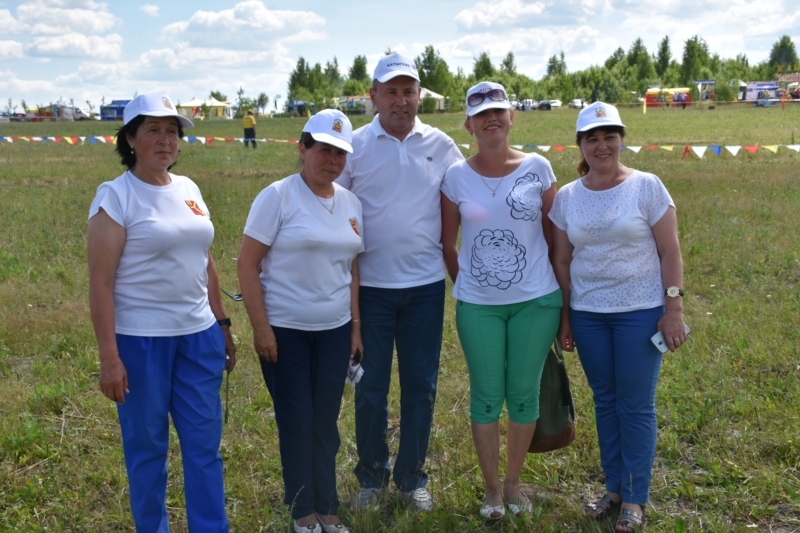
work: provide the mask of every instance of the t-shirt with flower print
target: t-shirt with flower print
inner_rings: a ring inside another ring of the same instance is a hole
[[[461,220],[461,247],[458,258],[459,273],[453,287],[453,297],[472,304],[497,305],[523,302],[549,294],[559,288],[548,257],[548,249],[542,229],[542,195],[555,183],[556,179],[549,162],[538,154],[527,154],[517,170],[501,178],[485,178],[474,171],[466,161],[455,162],[447,171],[441,189],[444,195],[458,206]]]
[[[635,170],[623,182],[608,190],[594,191],[585,187],[581,178],[566,185],[559,190],[549,215],[555,226],[565,231],[574,249],[570,268],[571,284],[570,307],[576,310],[605,313],[627,312],[664,305],[664,292],[660,260],[651,227],[660,220],[670,206],[675,206],[666,188],[657,176]]]

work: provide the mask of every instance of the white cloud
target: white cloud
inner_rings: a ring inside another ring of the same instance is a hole
[[[494,0],[487,2],[478,2],[474,7],[463,10],[456,15],[455,19],[463,28],[470,29],[477,26],[487,27],[495,25],[505,25],[512,24],[522,17],[542,14],[547,6],[542,2],[526,4],[521,0]]]
[[[0,12],[0,33],[16,33],[24,30],[23,26],[18,20],[13,17],[8,9],[2,9]]]
[[[7,41],[3,40],[5,41],[0,41],[0,61],[21,58],[23,57],[23,44],[19,42],[13,41]]]
[[[203,46],[208,44],[209,35],[214,35],[215,45],[226,47],[232,47],[270,42],[275,40],[290,39],[294,42],[319,39],[322,34],[318,29],[326,24],[326,20],[315,13],[307,11],[269,10],[261,0],[247,0],[236,4],[233,8],[219,11],[197,11],[187,20],[169,24],[162,30],[162,37],[188,42],[194,45]]]
[[[145,4],[140,7],[140,10],[146,14],[152,17],[159,17],[159,6],[152,4]]]
[[[116,33],[106,36],[88,36],[77,33],[71,33],[65,35],[37,37],[25,45],[26,52],[30,55],[48,57],[54,56],[63,57],[105,59],[118,59],[121,54],[122,37]]]
[[[120,21],[108,11],[106,4],[99,4],[92,2],[74,2],[51,0],[46,2],[42,1],[35,1],[22,4],[17,8],[18,23],[27,31],[34,35],[52,35],[74,33],[97,34],[109,31]]]

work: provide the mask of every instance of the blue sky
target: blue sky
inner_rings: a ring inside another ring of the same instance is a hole
[[[787,33],[800,47],[800,4],[795,0],[666,0],[651,2],[633,0],[406,0],[402,2],[297,0],[280,3],[263,0],[196,0],[192,2],[64,0],[0,1],[0,108],[5,108],[9,96],[15,104],[24,99],[30,104],[72,99],[82,104],[88,99],[97,106],[103,96],[108,101],[159,88],[167,91],[176,101],[207,97],[211,90],[219,90],[233,99],[240,85],[249,97],[265,91],[272,99],[277,94],[285,96],[288,76],[300,55],[313,64],[337,58],[344,75],[356,54],[367,55],[370,72],[387,47],[414,57],[427,45],[433,45],[454,71],[459,66],[470,72],[474,58],[486,50],[497,64],[510,50],[515,53],[518,70],[537,79],[543,75],[548,57],[564,51],[569,71],[601,63],[620,45],[627,50],[635,38],[641,37],[651,53],[666,34],[670,36],[673,56],[680,58],[685,40],[696,34],[705,38],[711,50],[726,58],[744,52],[753,64],[766,58],[775,40]]]

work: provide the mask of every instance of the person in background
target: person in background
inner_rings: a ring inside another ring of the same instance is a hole
[[[252,145],[255,150],[256,146],[256,122],[253,111],[252,109],[249,109],[245,115],[242,120],[242,126],[244,129],[244,144],[247,148],[248,142],[252,142]]]
[[[336,486],[335,458],[340,444],[337,422],[350,360],[363,353],[359,307],[359,278],[357,254],[363,250],[361,205],[356,196],[333,182],[343,170],[348,153],[352,153],[352,126],[343,112],[328,109],[315,114],[305,125],[298,145],[303,165],[301,172],[271,184],[256,197],[247,220],[238,261],[238,273],[244,301],[253,330],[253,342],[274,407],[277,424],[286,504],[290,507],[295,533],[312,533],[319,524],[324,532],[348,533],[337,514],[339,502]]]
[[[235,365],[235,348],[222,302],[216,267],[209,251],[215,233],[208,209],[197,186],[189,178],[168,172],[176,161],[183,128],[194,127],[190,120],[179,115],[166,93],[156,92],[137,96],[124,109],[123,125],[118,132],[116,149],[128,170],[112,181],[101,184],[90,207],[87,233],[91,316],[99,348],[101,392],[117,404],[130,491],[131,512],[137,532],[169,532],[166,502],[169,418],[177,431],[181,449],[188,527],[191,532],[226,532],[229,528],[225,507],[222,459],[219,452],[222,429],[222,411],[219,391],[228,354],[231,371]]]
[[[470,414],[473,440],[485,483],[485,502],[478,513],[489,520],[505,516],[504,499],[510,511],[517,516],[533,511],[532,503],[520,489],[520,473],[538,421],[539,387],[545,360],[557,332],[563,299],[549,259],[553,225],[547,216],[556,194],[555,179],[550,163],[540,155],[523,153],[511,148],[508,140],[515,116],[503,85],[483,81],[467,91],[465,128],[476,138],[478,152],[466,160],[454,163],[448,170],[442,184],[442,239],[446,269],[454,283],[453,296],[457,299],[456,324],[470,376]],[[507,448],[507,472],[502,486],[499,480],[500,433],[499,422],[505,402],[508,411]],[[461,251],[456,247],[461,226]]]
[[[606,493],[585,505],[583,513],[592,518],[604,518],[621,505],[621,513],[616,523],[616,531],[628,533],[641,528],[651,480],[656,441],[655,392],[663,355],[649,339],[659,330],[663,333],[670,351],[679,348],[687,339],[682,315],[683,271],[675,206],[663,183],[654,175],[626,167],[619,161],[625,127],[615,106],[598,101],[578,113],[576,140],[583,156],[578,168],[581,177],[560,189],[549,215],[554,224],[555,272],[565,298],[558,338],[564,350],[577,350],[593,395],[602,468],[605,474]]]
[[[372,122],[353,133],[354,152],[337,182],[354,193],[364,206],[365,252],[359,257],[362,331],[367,356],[363,365],[364,377],[356,387],[355,402],[356,441],[359,460],[355,469],[361,489],[352,503],[357,510],[375,508],[392,475],[387,438],[388,426],[388,399],[394,349],[396,345],[400,387],[400,440],[393,478],[405,502],[416,510],[426,512],[432,509],[433,501],[426,489],[428,477],[423,468],[427,455],[436,391],[443,324],[445,286],[441,245],[440,185],[446,170],[452,163],[464,159],[458,148],[446,134],[421,122],[416,116],[420,98],[419,76],[413,59],[395,53],[381,58],[375,68],[370,98],[378,112]]]

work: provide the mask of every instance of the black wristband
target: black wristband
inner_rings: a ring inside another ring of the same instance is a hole
[[[226,326],[230,327],[232,323],[230,318],[225,318],[217,320],[217,324],[222,327],[222,326]]]

